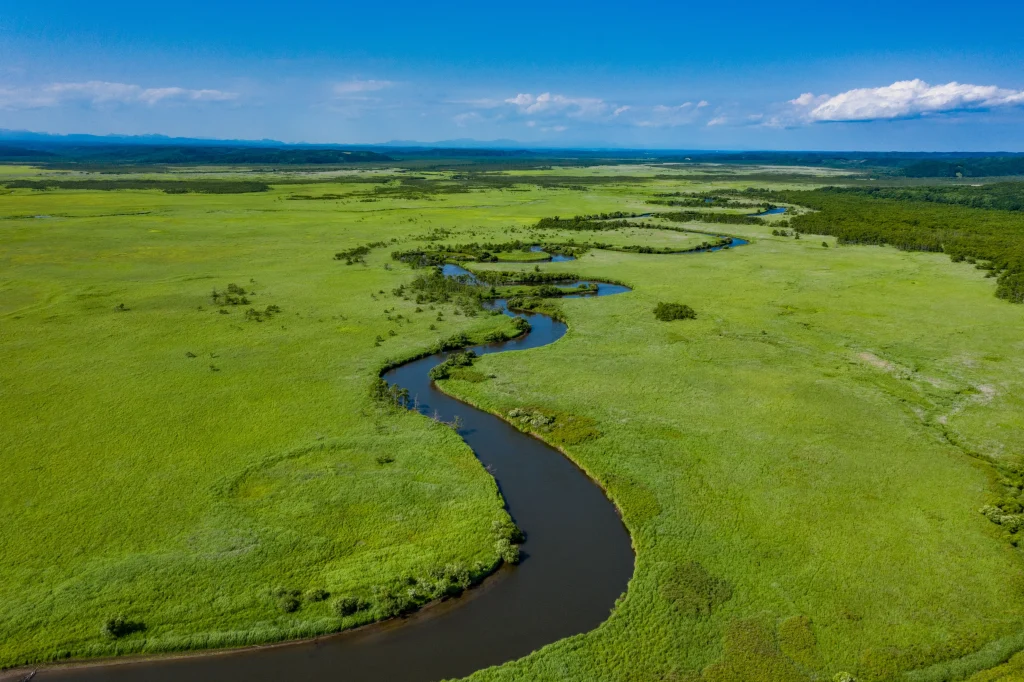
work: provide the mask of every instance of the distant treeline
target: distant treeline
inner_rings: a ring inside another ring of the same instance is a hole
[[[205,194],[231,194],[265,192],[271,188],[268,184],[256,181],[211,179],[205,180],[132,179],[128,180],[102,179],[62,180],[50,179],[41,180],[8,180],[1,183],[9,189],[55,190],[53,189],[114,191],[119,190],[160,190],[170,194],[200,193]]]
[[[543,218],[534,225],[535,229],[588,230],[598,231],[625,228],[656,229],[682,231],[691,231],[681,228],[647,222],[633,223],[623,217],[637,218],[651,216],[677,222],[700,222],[718,224],[760,225],[766,222],[760,218],[741,214],[704,211],[682,211],[650,214],[625,213],[619,212],[575,216],[571,218],[562,218],[558,216]]]
[[[608,230],[629,227],[638,227],[634,224],[629,222],[625,218],[645,217],[651,214],[626,213],[622,212],[607,213],[586,215],[578,215],[571,218],[562,218],[558,216],[543,218],[536,223],[535,229],[586,230]]]
[[[917,178],[988,177],[1024,175],[1024,157],[1016,156],[1014,157],[988,157],[977,159],[965,159],[949,161],[939,160],[929,160],[917,162],[902,168],[902,175]]]
[[[762,224],[765,222],[760,218],[741,214],[737,214],[701,211],[682,211],[678,212],[659,213],[658,216],[668,220],[679,222],[699,222],[725,224],[732,224],[753,225]]]
[[[863,195],[875,198],[885,198],[906,201],[922,201],[958,205],[993,210],[1024,211],[1024,182],[1004,182],[975,186],[903,187],[848,188],[828,188],[828,191]]]
[[[704,163],[726,163],[752,165],[818,166],[880,172],[885,174],[909,177],[992,177],[1024,174],[1024,154],[1002,154],[961,152],[940,153],[875,152],[694,152],[672,161],[695,164]]]
[[[392,162],[392,158],[384,154],[363,150],[222,146],[110,144],[68,145],[7,145],[0,148],[0,159],[24,160],[29,159],[77,164],[233,165],[270,164],[300,165],[337,165],[372,162]]]
[[[724,197],[720,194],[704,193],[694,193],[675,192],[671,193],[659,193],[654,195],[656,199],[646,200],[648,204],[684,207],[702,207],[713,206],[721,208],[751,208],[759,206],[768,208],[769,204],[761,204],[748,200],[738,200],[732,197]]]
[[[532,285],[551,284],[561,282],[569,282],[581,279],[578,275],[570,273],[548,272],[496,271],[490,270],[475,272],[478,279],[492,285],[511,285],[515,284]]]
[[[527,252],[535,245],[541,246],[544,253],[576,256],[585,251],[586,247],[573,244],[545,243],[540,245],[532,241],[516,240],[502,243],[481,243],[477,242],[449,245],[440,245],[435,248],[396,251],[391,254],[392,258],[416,267],[436,266],[451,262],[464,262],[468,261],[485,262],[497,262],[501,259],[494,254],[514,252]]]
[[[790,225],[801,232],[834,235],[841,244],[888,244],[901,249],[948,253],[954,262],[967,261],[988,272],[988,276],[997,278],[996,296],[1017,303],[1024,303],[1024,212],[985,209],[943,202],[907,200],[898,193],[904,190],[884,190],[880,193],[850,191],[839,188],[825,188],[812,191],[787,191],[770,193],[770,199],[807,206],[815,211],[793,217]],[[941,195],[943,190],[923,188],[911,191],[909,198],[918,198],[912,193],[920,190],[920,197]],[[1000,197],[1004,190],[997,187],[992,196]],[[892,199],[885,195],[890,191],[894,193]]]

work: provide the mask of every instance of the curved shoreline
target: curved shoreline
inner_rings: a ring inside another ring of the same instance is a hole
[[[465,676],[477,670],[514,660],[561,639],[593,630],[603,624],[632,577],[635,565],[634,546],[617,507],[605,489],[562,449],[549,445],[531,432],[522,431],[503,418],[444,393],[429,378],[429,370],[460,349],[411,359],[384,371],[382,377],[415,395],[420,413],[444,421],[463,420],[459,433],[494,479],[514,520],[527,534],[520,566],[502,566],[460,597],[432,602],[409,615],[310,638],[228,649],[83,660],[5,671],[0,679],[86,680],[218,680],[232,677],[253,680],[304,679],[317,680],[342,674],[345,680],[397,680],[423,682]],[[495,303],[507,316],[524,317],[532,324],[529,332],[513,339],[470,347],[479,355],[541,347],[558,341],[569,330],[565,323],[539,313],[510,311],[501,299]],[[564,296],[570,298],[611,295],[630,291],[627,287],[598,282],[597,292]]]

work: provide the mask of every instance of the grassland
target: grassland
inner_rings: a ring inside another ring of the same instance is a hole
[[[628,228],[591,234],[531,229],[542,216],[653,210],[645,201],[659,192],[747,187],[746,181],[707,183],[678,170],[618,166],[522,173],[523,188],[368,196],[366,183],[274,184],[270,191],[246,195],[170,195],[153,191],[16,190],[0,197],[0,449],[7,482],[0,533],[0,666],[73,655],[227,645],[323,632],[374,618],[373,608],[341,619],[331,608],[339,594],[374,599],[374,588],[452,564],[487,570],[497,562],[489,527],[504,514],[494,483],[450,429],[408,413],[378,407],[367,392],[379,366],[462,330],[481,336],[507,321],[418,308],[388,293],[415,275],[387,253],[426,244],[569,239],[659,246],[698,243],[707,235]],[[551,645],[524,660],[476,674],[479,680],[813,680],[848,672],[863,680],[960,680],[1024,650],[1024,587],[1016,539],[979,512],[999,491],[995,459],[1013,462],[1024,446],[1022,371],[1024,308],[994,298],[992,280],[973,267],[938,255],[771,235],[772,224],[712,226],[753,242],[742,249],[691,255],[643,255],[593,249],[576,263],[472,264],[475,269],[566,271],[629,283],[634,292],[606,299],[560,301],[570,332],[554,346],[477,360],[484,382],[445,381],[444,389],[498,414],[527,405],[589,417],[603,435],[565,450],[609,490],[635,540],[638,566],[627,596],[599,630]],[[247,291],[253,308],[280,307],[262,323],[244,319],[243,307],[218,305],[209,294],[233,282]],[[99,634],[102,621],[119,612],[147,628],[111,643]],[[528,185],[532,175],[610,178],[582,189]],[[693,306],[697,320],[662,323],[650,311],[665,300]],[[308,595],[321,588],[334,596],[282,612],[280,590]],[[332,259],[334,252],[385,240],[353,266]],[[1011,679],[1014,661],[978,679]],[[289,200],[330,193],[339,199]]]

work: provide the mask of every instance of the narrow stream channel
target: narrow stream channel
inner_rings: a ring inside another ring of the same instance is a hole
[[[262,647],[171,657],[114,660],[39,669],[34,680],[144,682],[247,680],[257,682],[342,680],[346,682],[427,682],[465,676],[477,670],[517,659],[558,640],[594,629],[604,621],[633,574],[634,558],[630,538],[613,505],[596,483],[559,452],[500,419],[444,394],[429,380],[429,371],[448,357],[446,352],[406,363],[384,374],[386,380],[409,390],[422,414],[452,423],[457,415],[461,421],[460,435],[495,478],[512,517],[526,535],[519,566],[506,566],[461,597],[429,607],[407,617],[316,639]],[[567,332],[566,325],[541,314],[511,312],[502,299],[491,304],[507,315],[527,318],[532,330],[517,339],[472,348],[479,355],[536,348],[555,342]],[[627,287],[598,282],[598,292],[582,295],[589,298],[629,292]],[[448,265],[443,269],[447,276],[471,275],[465,269]],[[735,238],[733,246],[747,243]]]

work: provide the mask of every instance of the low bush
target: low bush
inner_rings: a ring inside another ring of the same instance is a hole
[[[118,615],[105,620],[101,627],[101,634],[108,639],[117,639],[145,629],[144,623],[128,620],[122,615]]]
[[[352,615],[369,607],[368,603],[362,599],[352,596],[343,596],[334,601],[333,609],[338,616],[344,617]]]
[[[370,396],[377,403],[391,407],[406,408],[410,407],[410,397],[408,389],[402,388],[394,384],[390,384],[380,376],[371,384],[370,391]]]
[[[272,594],[276,601],[276,606],[282,613],[294,613],[301,607],[301,591],[281,587],[277,587]]]
[[[456,368],[470,367],[477,356],[472,350],[455,354],[451,356],[443,362],[431,369],[429,373],[429,378],[434,381],[442,380],[449,378],[451,371]]]
[[[690,306],[683,304],[659,302],[654,309],[654,314],[657,319],[661,321],[668,321],[692,319],[696,319],[696,313]]]
[[[315,588],[308,591],[305,596],[306,601],[315,603],[326,601],[330,595],[325,589]]]

